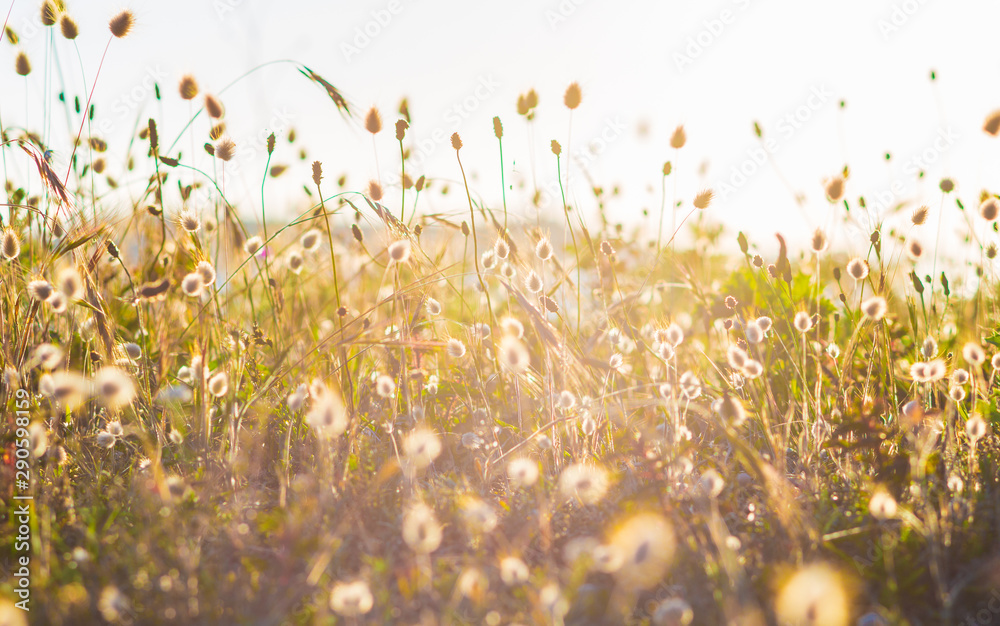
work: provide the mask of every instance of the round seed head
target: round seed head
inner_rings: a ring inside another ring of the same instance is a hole
[[[297,250],[293,250],[288,253],[287,262],[288,269],[295,274],[299,274],[302,270],[304,266],[304,259],[301,253]]]
[[[47,301],[53,293],[53,288],[51,284],[44,280],[38,279],[28,283],[28,291],[32,298],[40,302]]]
[[[301,236],[300,243],[305,251],[311,252],[315,251],[319,246],[321,242],[321,232],[317,229],[310,229]]]
[[[811,329],[813,325],[811,316],[802,310],[795,315],[793,323],[796,330],[803,333],[807,332]]]
[[[219,372],[211,377],[208,382],[208,389],[211,395],[218,397],[226,395],[229,389],[229,382],[228,375],[224,372]]]
[[[214,285],[216,281],[216,271],[213,265],[208,261],[200,261],[196,267],[195,270],[200,276],[204,285],[209,286]]]
[[[860,258],[855,258],[848,262],[846,268],[847,274],[856,281],[860,281],[865,279],[869,272],[869,267],[866,261]]]
[[[235,156],[236,148],[235,142],[230,137],[225,137],[215,146],[215,156],[224,162],[228,162]]]
[[[200,220],[194,212],[190,210],[185,210],[180,213],[178,220],[181,226],[186,232],[193,233],[197,232],[201,226]]]
[[[1000,215],[1000,202],[995,197],[991,197],[982,202],[979,208],[980,215],[987,221],[993,221],[997,219],[998,215]]]
[[[879,321],[887,313],[887,304],[885,298],[878,296],[874,296],[862,302],[861,309],[862,311],[867,318],[873,321]]]
[[[181,282],[181,288],[184,294],[190,297],[199,297],[202,293],[204,285],[202,277],[198,272],[192,272],[184,276]]]
[[[970,342],[965,344],[962,351],[963,357],[967,362],[974,366],[980,366],[985,360],[985,352],[979,344],[972,342]]]
[[[247,254],[252,256],[259,252],[263,244],[261,237],[257,236],[253,236],[246,240],[244,244],[244,250]]]
[[[984,419],[978,414],[973,414],[968,420],[966,424],[966,432],[973,445],[988,434],[988,425]]]
[[[409,240],[399,240],[389,245],[388,250],[388,254],[391,260],[396,263],[405,263],[409,260],[411,253],[411,244]]]

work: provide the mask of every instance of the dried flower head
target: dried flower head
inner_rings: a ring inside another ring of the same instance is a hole
[[[897,513],[897,504],[895,499],[885,490],[878,490],[872,496],[869,503],[869,510],[872,516],[878,520],[883,521],[894,518]]]
[[[405,240],[394,241],[387,249],[390,260],[395,263],[405,263],[409,260],[411,253],[411,244],[409,240],[403,239]]]
[[[446,344],[446,351],[451,358],[458,359],[462,357],[466,354],[466,347],[458,338],[449,338]]]
[[[867,261],[856,257],[849,261],[846,267],[847,274],[856,281],[862,281],[868,276],[869,268]]]
[[[419,554],[430,554],[439,548],[443,537],[442,529],[433,510],[425,504],[418,503],[409,507],[403,516],[402,533],[404,541],[410,549]]]
[[[864,301],[861,305],[861,309],[864,315],[869,319],[873,321],[878,321],[883,318],[887,311],[887,301],[881,296],[874,296]]]
[[[918,226],[924,224],[927,218],[929,211],[929,207],[924,205],[915,210],[911,217],[911,223]]]
[[[812,318],[807,312],[801,311],[795,314],[793,324],[796,330],[803,333],[808,332],[813,326]]]
[[[828,240],[825,232],[821,229],[816,229],[811,240],[811,248],[814,253],[818,253],[824,251],[828,246]]]
[[[695,198],[693,203],[696,209],[706,209],[710,204],[714,195],[712,190],[706,189],[698,193]]]
[[[214,285],[216,281],[216,270],[210,261],[201,261],[196,266],[195,270],[200,276],[205,287]]]
[[[986,117],[983,127],[984,132],[985,132],[991,136],[996,137],[1000,131],[1000,110],[995,110]]]
[[[236,144],[230,137],[224,137],[215,147],[215,156],[224,162],[228,162],[235,156],[236,150]]]
[[[831,203],[837,203],[843,198],[844,192],[844,178],[839,175],[833,177],[826,182],[825,189],[826,196]]]
[[[61,268],[56,275],[55,284],[59,291],[69,300],[73,300],[81,297],[83,289],[83,285],[81,277],[75,267],[68,265]]]
[[[329,604],[332,611],[344,617],[352,618],[369,613],[374,605],[374,599],[369,586],[366,582],[360,580],[349,583],[339,582],[332,587]]]
[[[553,254],[553,248],[551,243],[547,237],[542,237],[536,245],[535,250],[536,255],[540,260],[545,261],[549,260]]]
[[[79,27],[68,13],[63,13],[60,17],[59,24],[61,33],[66,40],[75,40],[79,35]]]
[[[596,504],[604,497],[610,484],[606,470],[596,465],[584,463],[575,463],[566,467],[561,473],[558,481],[560,493],[567,499],[576,499],[584,504]]]
[[[109,28],[113,36],[117,38],[123,38],[129,34],[134,24],[134,17],[132,12],[128,10],[123,10],[109,20]]]
[[[579,84],[575,82],[569,85],[564,94],[564,103],[566,107],[572,110],[577,108],[580,104],[582,99],[582,92]]]
[[[128,374],[120,368],[113,366],[106,366],[97,371],[94,377],[94,385],[98,396],[106,406],[113,410],[126,406],[131,403],[136,394],[134,383]]]
[[[964,360],[974,366],[980,366],[985,360],[986,356],[984,350],[978,343],[972,342],[968,342],[963,346],[962,353]]]
[[[195,78],[192,75],[188,74],[181,77],[178,88],[181,98],[185,100],[193,100],[199,93],[199,87]]]
[[[20,254],[21,248],[20,238],[15,230],[9,226],[3,229],[2,237],[0,237],[0,253],[5,260],[10,261],[17,259]]]
[[[208,381],[208,389],[211,395],[217,397],[221,397],[227,394],[229,389],[229,380],[228,375],[224,372],[219,372],[211,377]]]
[[[966,424],[966,433],[972,443],[974,447],[977,442],[988,434],[989,429],[988,425],[981,415],[975,414],[970,416]]]
[[[204,283],[200,274],[196,272],[191,272],[184,276],[181,282],[181,288],[184,294],[190,297],[200,297],[203,291]]]
[[[979,210],[980,215],[987,221],[993,221],[997,219],[998,215],[1000,215],[1000,202],[994,197],[990,197],[981,203]]]
[[[401,449],[406,467],[409,471],[419,471],[428,468],[442,451],[442,445],[440,439],[435,432],[425,427],[417,427],[405,436],[402,443]]]
[[[851,622],[852,602],[842,575],[827,564],[813,564],[795,573],[781,589],[776,600],[775,610],[780,624],[826,626],[846,626]]]
[[[253,236],[246,240],[243,247],[246,254],[253,256],[261,250],[263,242],[260,236]]]
[[[16,57],[15,64],[16,73],[21,76],[28,76],[31,72],[31,65],[27,54],[23,51],[19,51]]]
[[[53,287],[49,282],[41,279],[37,279],[29,282],[27,286],[28,292],[33,299],[39,302],[45,302],[53,293]]]
[[[670,139],[670,145],[672,148],[679,149],[685,145],[686,141],[686,134],[683,125],[679,125],[674,131]]]
[[[507,466],[507,473],[508,477],[514,485],[523,488],[528,488],[534,485],[537,481],[539,477],[539,470],[537,462],[525,457],[521,457],[513,460]]]
[[[321,243],[321,232],[317,229],[311,229],[305,232],[300,239],[300,244],[305,251],[310,252],[317,250]]]
[[[379,112],[377,108],[373,106],[368,111],[365,118],[365,127],[367,131],[373,135],[379,133],[382,129],[382,120]]]
[[[201,227],[201,223],[199,218],[195,212],[189,209],[185,209],[178,215],[178,222],[184,230],[190,233],[196,233]]]
[[[204,100],[204,108],[211,118],[220,119],[225,115],[225,109],[223,104],[219,98],[211,94],[206,94]]]
[[[532,269],[525,278],[525,286],[528,291],[532,293],[539,293],[543,287],[543,283],[541,277]]]

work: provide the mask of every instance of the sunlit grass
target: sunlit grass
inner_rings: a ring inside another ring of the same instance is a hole
[[[835,624],[956,623],[983,609],[1000,585],[996,371],[1000,365],[993,231],[1000,209],[995,195],[984,191],[967,214],[967,245],[980,260],[964,268],[933,246],[927,207],[905,207],[913,216],[832,249],[825,229],[767,256],[742,234],[728,232],[712,217],[712,189],[668,202],[667,178],[687,175],[686,132],[678,126],[664,149],[681,168],[664,165],[658,233],[611,223],[600,188],[573,207],[564,195],[552,215],[508,211],[507,187],[500,207],[482,204],[461,160],[462,138],[453,134],[454,165],[449,172],[411,172],[406,132],[420,120],[397,121],[399,186],[323,184],[339,164],[315,162],[303,185],[312,205],[291,221],[251,215],[225,196],[226,165],[239,151],[225,131],[225,104],[186,75],[166,96],[193,103],[185,126],[167,129],[154,118],[139,126],[126,173],[107,170],[105,139],[88,134],[87,110],[63,103],[82,137],[65,178],[51,169],[39,134],[5,126],[3,156],[31,164],[34,176],[7,180],[7,209],[0,244],[4,433],[3,498],[31,494],[31,623],[474,623]],[[853,197],[847,168],[822,184],[832,227],[855,222],[864,201]],[[575,82],[564,93],[568,136],[550,140],[550,152],[528,155],[532,167],[570,176],[560,142],[571,145],[570,113],[588,102]],[[303,65],[301,89],[322,88],[349,123],[379,134],[382,116],[374,107],[359,121],[335,86]],[[517,112],[532,134],[539,94],[532,90],[492,121],[503,173],[503,118]],[[269,157],[297,153],[309,137],[271,137],[262,187],[286,171]],[[175,145],[204,144],[213,168],[205,172],[159,137],[169,130]],[[140,181],[126,210],[105,206],[103,198],[120,185],[116,176]],[[68,40],[80,33],[56,2],[44,4]],[[126,37],[134,22],[126,11],[111,20],[112,37]],[[31,487],[16,487],[16,460],[30,457]],[[12,566],[0,586],[6,604],[17,602]],[[3,604],[0,623],[23,623],[27,615]],[[15,523],[0,530],[8,555],[15,553]],[[942,205],[957,199],[951,179],[940,182]],[[15,421],[21,398],[29,398],[25,423]],[[28,59],[17,56],[18,71],[33,80]],[[983,131],[995,135],[1000,116],[992,114]],[[711,252],[736,240],[740,254]],[[452,210],[429,211],[428,196]]]

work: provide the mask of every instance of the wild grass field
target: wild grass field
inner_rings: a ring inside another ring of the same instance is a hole
[[[368,134],[396,133],[400,159],[382,154],[382,172],[400,185],[346,184],[336,163],[313,162],[300,194],[310,205],[290,221],[248,211],[225,196],[225,174],[237,148],[226,132],[226,97],[201,91],[196,75],[156,89],[157,98],[191,102],[192,120],[181,129],[144,118],[127,146],[112,146],[92,129],[90,102],[67,94],[60,100],[78,138],[72,146],[46,146],[38,129],[3,125],[3,163],[31,164],[31,176],[6,178],[0,244],[0,362],[3,368],[0,624],[708,624],[860,626],[1000,623],[1000,446],[997,438],[1000,354],[995,234],[1000,202],[993,191],[960,189],[961,177],[940,180],[933,207],[901,203],[894,224],[864,223],[864,198],[851,195],[850,169],[829,173],[824,190],[831,229],[850,224],[861,238],[835,250],[822,229],[806,241],[752,241],[714,218],[711,188],[693,197],[671,197],[673,163],[685,159],[685,130],[679,126],[664,149],[660,234],[611,219],[614,193],[595,185],[591,196],[533,220],[506,204],[531,202],[505,187],[502,204],[487,206],[467,176],[460,135],[452,135],[453,168],[446,172],[409,171],[409,114],[359,110],[325,77],[301,65],[301,89],[327,93],[331,112]],[[531,91],[496,112],[496,169],[509,171],[503,133],[532,124],[539,98],[561,99],[569,113],[587,102],[576,83]],[[309,140],[286,135],[268,138],[264,189]],[[937,212],[960,214],[968,228],[961,255],[935,245]],[[53,0],[42,3],[41,20],[66,40],[80,34],[70,13]],[[568,135],[532,158],[564,180]],[[40,79],[7,25],[4,52],[28,81]],[[125,211],[104,206],[123,178],[142,181]],[[127,9],[109,20],[109,50],[133,28]],[[212,169],[197,168],[167,137],[211,154]],[[72,153],[65,174],[49,163],[52,149]],[[1000,113],[984,114],[983,133],[998,135]],[[428,196],[451,210],[426,211]]]

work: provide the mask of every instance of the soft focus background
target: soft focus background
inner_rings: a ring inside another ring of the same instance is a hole
[[[610,218],[635,225],[659,216],[662,163],[673,161],[677,198],[688,204],[699,188],[716,189],[711,217],[764,238],[777,230],[799,236],[832,221],[822,182],[849,164],[848,199],[864,195],[870,205],[929,204],[933,224],[943,207],[946,234],[957,210],[936,188],[942,176],[955,175],[960,197],[972,207],[1000,164],[1000,149],[980,130],[985,116],[1000,104],[1000,86],[994,81],[1000,58],[994,39],[1000,4],[984,1],[851,0],[821,5],[784,0],[730,0],[700,3],[513,0],[499,4],[436,0],[267,2],[263,0],[135,0],[129,4],[139,20],[135,34],[111,44],[93,99],[112,148],[150,115],[157,114],[164,139],[175,138],[191,114],[175,89],[182,74],[194,73],[204,91],[217,93],[248,70],[268,61],[290,59],[306,64],[342,89],[359,115],[347,124],[323,92],[286,63],[264,67],[223,93],[229,130],[241,150],[226,174],[227,191],[248,214],[259,212],[264,139],[271,130],[284,138],[293,127],[307,155],[281,142],[273,161],[299,165],[268,188],[270,210],[290,215],[305,207],[309,162],[320,159],[329,179],[347,173],[348,187],[363,190],[371,179],[382,179],[390,207],[398,196],[399,149],[392,130],[401,98],[408,97],[413,123],[406,141],[414,152],[412,174],[456,181],[460,176],[447,136],[457,130],[465,142],[463,158],[475,192],[493,206],[500,205],[500,166],[490,118],[498,114],[505,124],[504,152],[511,210],[533,221],[532,189],[542,188],[542,211],[559,218],[557,175],[548,143],[555,138],[571,153],[569,201],[593,213],[589,182],[622,191],[608,206]],[[68,1],[67,7],[81,25],[78,47],[40,24],[37,2],[15,2],[9,19],[38,72],[50,71],[50,104],[62,89],[85,100],[106,43],[108,17],[123,6],[119,0]],[[27,101],[13,69],[15,52],[5,40],[6,60],[0,66],[0,103],[5,126],[45,127],[57,171],[65,171],[70,149],[65,112],[47,107],[36,76],[29,77]],[[203,149],[209,122],[201,117],[176,148],[211,164]],[[536,88],[541,100],[532,130],[516,112],[517,95]],[[376,138],[379,172],[370,137],[360,125],[365,110],[378,106],[386,128]],[[571,116],[561,102],[565,87],[575,80],[583,87],[583,105]],[[667,145],[676,125],[685,125],[689,143],[678,154]],[[831,227],[834,245],[852,246],[845,230]],[[439,197],[422,208],[457,212]],[[753,121],[760,122],[769,153],[753,134]],[[150,86],[155,79],[163,90],[162,102],[155,102]],[[27,160],[8,161],[4,167],[28,170]],[[667,179],[668,202],[674,197],[675,180]],[[866,224],[889,211],[858,217]]]

